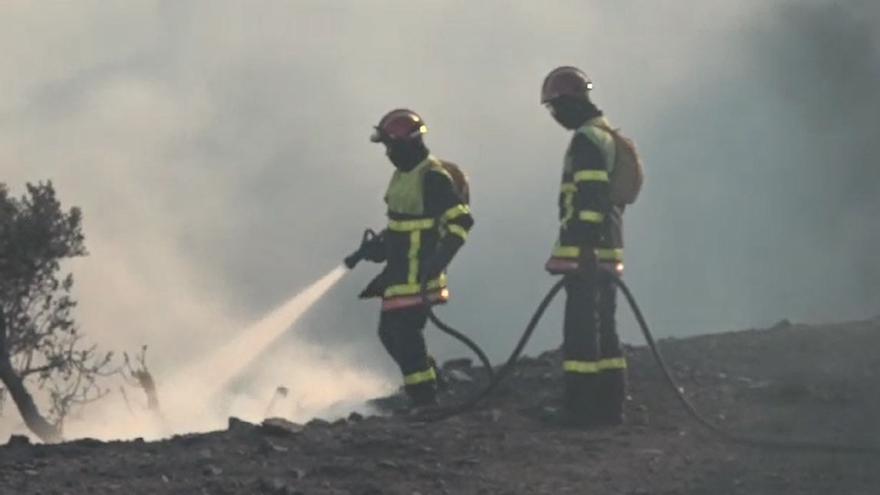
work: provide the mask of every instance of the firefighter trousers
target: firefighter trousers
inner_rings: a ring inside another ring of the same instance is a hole
[[[564,387],[564,403],[567,410],[589,422],[619,424],[623,419],[623,404],[626,395],[625,374],[626,364],[616,326],[617,289],[610,277],[600,274],[593,276],[572,275],[567,278],[565,287],[567,295],[563,331]]]
[[[398,365],[402,374],[406,392],[414,406],[430,405],[436,402],[437,374],[435,368],[428,355],[424,335],[424,330],[427,320],[427,312],[423,305],[401,309],[381,311],[379,326],[379,337],[385,349]]]

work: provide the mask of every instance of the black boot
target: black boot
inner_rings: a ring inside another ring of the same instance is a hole
[[[615,426],[623,424],[625,418],[624,413],[624,405],[626,397],[626,374],[624,369],[604,370],[598,377],[598,387],[599,403],[596,412],[596,419],[597,423],[603,426]]]
[[[436,391],[436,385],[434,381],[429,381],[413,385],[406,385],[405,389],[410,401],[411,408],[420,408],[433,406],[437,406]]]
[[[590,428],[598,425],[597,421],[599,410],[598,374],[590,373],[566,373],[564,379],[565,390],[564,390],[562,415],[561,420],[567,426],[582,428]]]

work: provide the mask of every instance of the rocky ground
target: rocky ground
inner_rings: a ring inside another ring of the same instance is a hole
[[[558,395],[559,357],[555,352],[523,360],[507,387],[476,411],[431,425],[396,417],[357,417],[332,423],[317,420],[303,426],[276,420],[255,426],[231,418],[229,430],[177,437],[159,442],[103,442],[84,440],[52,446],[11,443],[0,449],[0,494],[353,494],[713,494],[880,494],[880,457],[817,451],[763,449],[724,443],[689,419],[672,395],[646,348],[629,348],[631,382],[627,426],[583,432],[549,426],[533,419],[530,412]],[[880,396],[877,392],[880,364],[880,320],[817,327],[781,323],[773,328],[661,341],[661,347],[683,389],[704,414],[729,430],[784,439],[806,439],[880,445]],[[446,401],[454,401],[480,386],[482,371],[454,361],[446,367],[455,380]]]

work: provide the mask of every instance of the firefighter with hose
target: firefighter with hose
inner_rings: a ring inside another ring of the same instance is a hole
[[[431,154],[423,139],[427,127],[419,114],[407,109],[395,109],[381,118],[371,137],[371,141],[383,144],[388,158],[395,168],[384,199],[387,207],[388,225],[381,233],[366,232],[360,248],[345,260],[350,269],[361,259],[385,264],[384,270],[359,294],[361,298],[382,298],[379,328],[379,337],[385,349],[398,365],[403,375],[404,388],[412,406],[418,408],[435,405],[438,378],[437,369],[427,352],[423,331],[429,316],[421,292],[421,283],[426,283],[428,290],[427,298],[431,304],[444,304],[449,298],[445,270],[466,240],[474,222],[468,205],[469,193],[466,178],[456,165],[439,159]]]
[[[545,77],[540,98],[558,124],[573,133],[564,157],[562,180],[558,201],[560,226],[558,240],[545,269],[552,274],[565,275],[566,298],[563,330],[564,406],[559,410],[548,410],[548,419],[571,426],[586,427],[618,425],[623,422],[623,408],[626,395],[626,364],[616,327],[616,287],[608,273],[621,276],[623,269],[622,217],[625,205],[634,201],[642,182],[641,166],[632,143],[612,128],[603,113],[590,99],[591,80],[576,67],[565,66],[554,69]]]

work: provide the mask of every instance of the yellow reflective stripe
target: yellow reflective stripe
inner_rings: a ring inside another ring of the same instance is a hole
[[[428,218],[429,219],[407,220],[390,220],[388,224],[389,230],[400,232],[407,232],[421,230],[426,230],[432,228],[434,225],[434,219]]]
[[[605,248],[601,248],[596,250],[597,258],[601,261],[623,261],[623,256],[624,254],[623,249],[617,248],[613,249]]]
[[[564,213],[563,217],[561,221],[563,228],[565,228],[574,215],[574,200],[575,192],[571,191],[562,192],[563,196],[563,203]]]
[[[624,357],[620,357],[616,358],[608,358],[598,361],[598,366],[599,370],[605,370],[626,369],[627,365],[626,361]]]
[[[562,183],[560,190],[563,193],[573,193],[577,192],[577,186],[573,183]]]
[[[580,258],[580,248],[576,246],[556,246],[551,254],[555,257],[564,258]]]
[[[595,211],[587,210],[581,210],[578,215],[580,220],[592,223],[600,223],[604,221],[604,214]]]
[[[404,381],[405,385],[416,385],[422,383],[431,381],[435,381],[437,376],[434,368],[430,368],[430,369],[423,371],[410,374],[404,376]]]
[[[420,283],[408,283],[406,284],[398,284],[387,287],[383,294],[385,298],[414,295],[419,294],[421,290]],[[435,290],[446,287],[447,282],[445,274],[438,278],[430,281],[427,285],[429,290]]]
[[[468,236],[468,231],[463,227],[459,225],[455,224],[451,224],[447,226],[449,233],[459,236],[462,240],[466,240]]]
[[[408,284],[417,284],[419,273],[419,255],[421,247],[421,230],[415,230],[410,233],[410,244],[408,254],[409,265],[408,274]]]
[[[469,207],[463,204],[459,204],[451,208],[445,212],[442,216],[442,220],[451,220],[463,215],[470,213]]]
[[[609,176],[607,171],[601,170],[584,170],[574,173],[574,181],[577,182],[593,181],[604,182],[609,182]]]
[[[600,370],[598,362],[569,360],[564,362],[563,365],[564,371],[572,373],[578,373],[587,374],[598,373]]]

